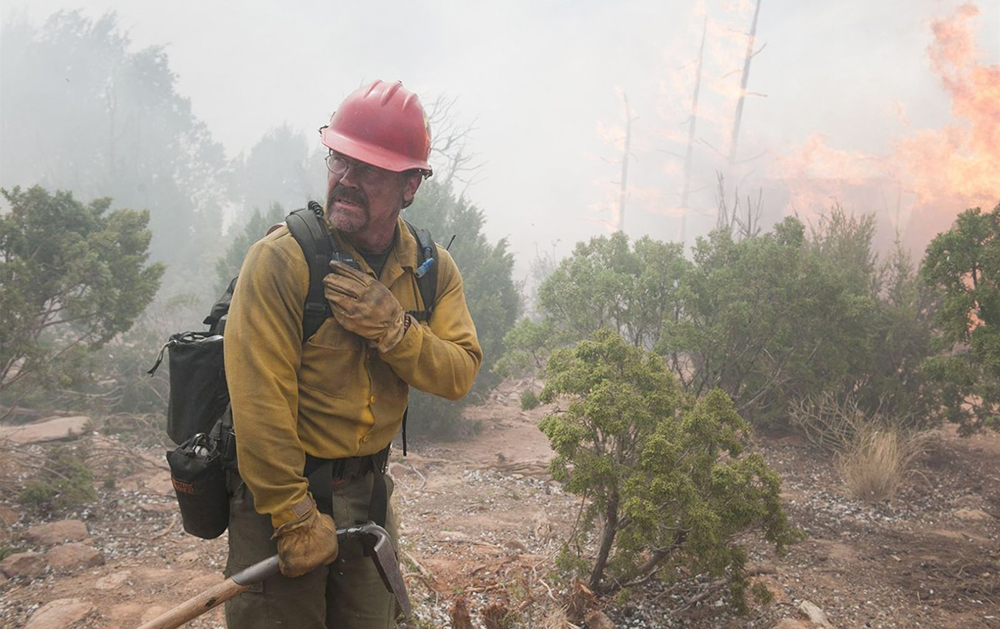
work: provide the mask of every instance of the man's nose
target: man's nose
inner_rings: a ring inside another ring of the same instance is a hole
[[[352,163],[348,165],[347,170],[341,175],[339,183],[348,187],[354,188],[358,188],[358,182],[354,179],[355,169],[355,165]]]

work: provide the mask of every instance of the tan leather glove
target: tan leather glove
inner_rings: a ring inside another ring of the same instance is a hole
[[[307,495],[306,499],[292,510],[298,512],[301,508],[305,513],[296,519],[279,527],[274,534],[277,539],[280,572],[286,577],[293,578],[309,573],[321,566],[332,563],[338,556],[339,548],[335,523],[331,517],[318,511],[315,502],[311,496]]]
[[[372,277],[338,261],[334,261],[329,264],[333,271],[324,278],[325,297],[331,304],[334,316],[344,328],[368,340],[370,346],[377,348],[379,352],[388,352],[401,340],[405,331],[405,313],[395,296],[382,284]]]

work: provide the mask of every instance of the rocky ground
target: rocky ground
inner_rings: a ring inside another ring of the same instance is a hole
[[[775,596],[772,604],[753,603],[749,616],[734,616],[723,603],[723,592],[710,581],[696,578],[668,589],[653,583],[625,597],[605,601],[562,577],[554,568],[554,558],[576,519],[580,500],[563,492],[544,470],[552,452],[536,425],[545,409],[521,412],[515,391],[470,410],[470,419],[481,423],[480,434],[450,444],[412,444],[409,457],[394,456],[390,471],[396,482],[396,506],[401,517],[403,568],[417,613],[410,627],[684,627],[692,629],[856,627],[889,628],[1000,627],[1000,438],[993,433],[966,440],[944,431],[918,463],[916,471],[891,504],[874,507],[847,499],[834,468],[794,437],[760,439],[759,447],[784,479],[783,500],[792,522],[809,536],[782,557],[775,557],[759,539],[749,538],[753,573]],[[128,447],[88,425],[77,426],[75,443],[86,443],[99,499],[86,508],[47,517],[16,501],[17,489],[40,471],[37,463],[52,445],[0,432],[7,439],[0,461],[0,562],[0,627],[134,628],[221,579],[226,537],[204,542],[182,532],[167,471],[160,449]],[[197,629],[225,626],[218,609],[188,625]]]

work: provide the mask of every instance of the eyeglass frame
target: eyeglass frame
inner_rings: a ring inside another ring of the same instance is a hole
[[[325,159],[329,172],[340,177],[345,177],[349,171],[355,176],[357,180],[368,185],[374,185],[386,180],[390,174],[396,174],[392,171],[372,165],[342,154],[330,149]],[[342,170],[335,170],[333,165],[337,162],[343,162],[344,166]]]

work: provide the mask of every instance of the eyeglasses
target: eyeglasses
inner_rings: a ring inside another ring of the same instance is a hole
[[[362,183],[371,185],[379,183],[385,180],[391,173],[391,171],[367,164],[343,155],[331,151],[326,158],[326,163],[330,172],[335,175],[342,177],[350,170],[355,179]]]

